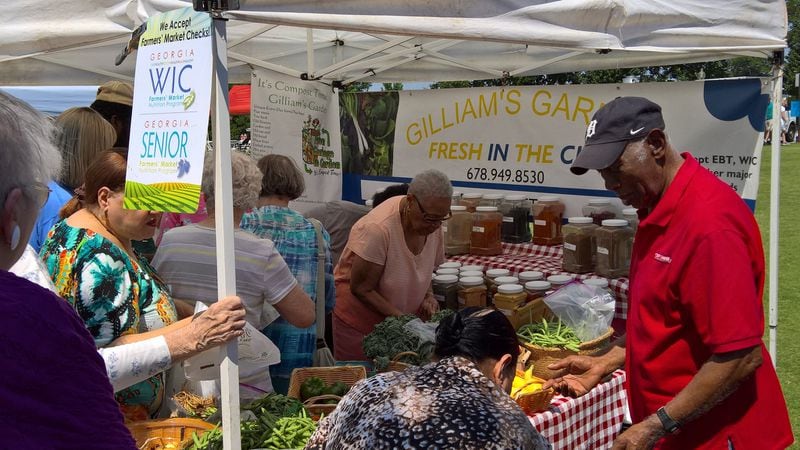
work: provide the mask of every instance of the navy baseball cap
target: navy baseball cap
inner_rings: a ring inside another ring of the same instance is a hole
[[[659,105],[643,97],[618,97],[596,111],[586,130],[585,144],[569,169],[575,174],[580,176],[591,169],[598,170],[611,166],[620,156],[630,141],[642,139],[653,129],[664,129],[665,125]]]

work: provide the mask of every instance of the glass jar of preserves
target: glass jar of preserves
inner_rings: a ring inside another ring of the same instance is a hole
[[[638,216],[638,212],[636,208],[627,208],[622,211],[623,219],[627,220],[630,228],[632,229],[635,235],[638,226],[639,220]]]
[[[476,271],[483,272],[484,270],[484,266],[482,265],[478,265],[473,264],[469,265],[465,265],[461,266],[460,270],[463,272],[466,271]]]
[[[371,199],[369,199],[365,201],[365,205],[368,209],[372,209],[373,207],[373,200]]]
[[[458,299],[459,309],[475,306],[478,307],[487,307],[487,288],[483,278],[479,277],[462,277],[459,281]]]
[[[499,209],[503,201],[504,195],[495,193],[491,193],[487,194],[483,194],[483,197],[481,198],[479,206],[493,206]]]
[[[525,285],[525,283],[532,281],[540,280],[544,279],[544,275],[541,271],[526,270],[517,274],[521,284]]]
[[[460,202],[462,194],[460,191],[453,191],[451,198],[451,206],[456,205],[460,205]]]
[[[532,243],[539,245],[556,245],[562,243],[562,231],[561,231],[563,215],[565,207],[558,197],[550,196],[543,196],[532,205],[533,224],[534,222]]]
[[[481,271],[461,271],[459,274],[460,277],[479,277],[483,278],[485,274]]]
[[[514,194],[506,196],[501,204],[500,209],[503,216],[503,220],[501,237],[503,242],[516,243],[531,242],[530,224],[531,202],[523,195]]]
[[[458,284],[459,278],[455,275],[438,275],[432,279],[432,286],[433,294],[439,304],[440,309],[450,309],[454,311],[458,309]]]
[[[472,214],[468,212],[466,207],[462,205],[450,206],[452,216],[442,224],[442,228],[445,235],[445,254],[449,256],[465,254],[469,253],[472,230]]]
[[[452,275],[459,276],[460,272],[459,269],[455,268],[440,268],[436,270],[435,274],[438,275]]]
[[[524,291],[522,286],[518,284],[505,284],[498,286],[498,290],[494,297],[494,307],[507,316],[512,316],[515,309],[525,304],[527,300],[527,295]]]
[[[555,290],[559,289],[560,287],[569,283],[575,279],[572,275],[564,274],[556,274],[547,277],[547,281],[552,285],[552,289]]]
[[[610,278],[615,278],[627,276],[629,272],[633,238],[633,232],[624,219],[607,219],[602,222],[602,226],[596,230],[595,234],[596,238],[596,259],[595,272],[599,275]]]
[[[543,280],[536,280],[527,282],[524,286],[527,296],[527,301],[532,301],[538,298],[544,298],[547,294],[552,288],[552,286],[550,282]]]
[[[484,194],[478,193],[463,193],[461,199],[458,205],[465,206],[470,213],[474,213],[479,205],[482,198]]]
[[[583,216],[592,218],[594,223],[598,226],[601,226],[602,221],[608,219],[613,219],[617,218],[618,212],[617,208],[612,204],[610,199],[600,198],[590,199],[586,205],[582,209]]]
[[[562,227],[564,239],[562,267],[564,271],[575,273],[584,273],[591,272],[594,267],[594,254],[595,250],[594,233],[598,227],[593,222],[592,217],[570,217],[567,224]]]
[[[502,216],[498,211],[497,207],[487,206],[478,206],[475,213],[472,217],[472,225],[470,253],[478,255],[497,255],[502,253],[501,238],[501,232]]]

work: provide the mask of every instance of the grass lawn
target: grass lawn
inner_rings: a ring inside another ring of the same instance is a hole
[[[791,448],[800,449],[800,398],[800,341],[797,334],[800,329],[800,243],[800,185],[795,177],[800,171],[800,143],[781,147],[780,219],[779,224],[779,276],[778,285],[779,291],[777,349],[777,369],[788,407],[796,442]],[[767,260],[769,256],[769,216],[771,148],[766,145],[762,154],[759,192],[756,207],[756,218],[760,226]],[[768,318],[768,285],[764,295],[764,308]],[[768,322],[764,342],[769,342]]]

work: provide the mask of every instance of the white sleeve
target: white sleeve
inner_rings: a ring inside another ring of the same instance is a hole
[[[169,349],[164,336],[158,336],[144,341],[112,347],[99,348],[98,351],[104,361],[107,372],[115,392],[119,391],[155,375],[169,368],[172,362]]]

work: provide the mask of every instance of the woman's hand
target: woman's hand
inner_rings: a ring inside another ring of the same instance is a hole
[[[424,298],[422,303],[420,306],[418,315],[425,320],[429,320],[432,316],[434,314],[439,311],[439,306],[438,302],[430,292]]]
[[[237,338],[242,335],[245,324],[245,310],[241,299],[236,296],[229,296],[223,298],[195,317],[190,324],[190,335],[193,341],[191,345],[198,351],[223,344]]]

